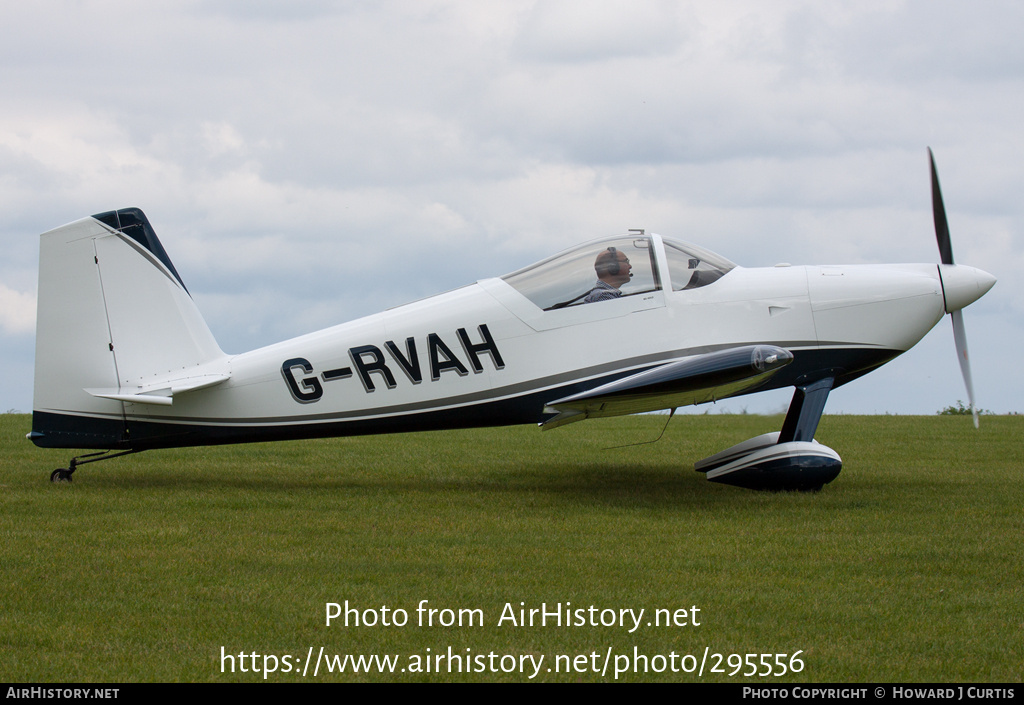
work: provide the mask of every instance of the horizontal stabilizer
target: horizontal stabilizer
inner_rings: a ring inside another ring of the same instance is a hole
[[[541,425],[545,430],[583,419],[641,413],[703,403],[725,398],[747,391],[761,384],[794,359],[792,353],[780,347],[769,345],[751,345],[681,358],[575,395],[549,402],[545,411],[558,414]]]
[[[97,397],[132,403],[163,405],[172,405],[174,396],[197,390],[215,386],[231,378],[229,374],[208,374],[171,380],[161,380],[133,390],[129,388],[97,389],[93,388],[83,390],[92,396]]]

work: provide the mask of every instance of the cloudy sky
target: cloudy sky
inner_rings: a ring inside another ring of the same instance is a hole
[[[745,266],[938,261],[931,217],[926,147],[935,149],[958,261],[988,270],[1000,280],[991,293],[965,311],[979,405],[1000,413],[1024,410],[1024,379],[1015,355],[1024,349],[1024,204],[1024,5],[1017,1],[950,2],[652,1],[553,0],[344,2],[67,0],[3,4],[0,10],[0,324],[0,409],[31,410],[38,233],[87,215],[130,205],[144,209],[225,352],[240,352],[514,269],[579,242],[637,227],[701,244]],[[919,346],[876,373],[832,393],[826,413],[931,413],[965,398],[947,316]],[[723,402],[716,410],[781,411],[789,393]]]

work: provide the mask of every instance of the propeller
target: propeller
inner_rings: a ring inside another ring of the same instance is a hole
[[[940,253],[940,258],[943,265],[954,265],[949,228],[933,153],[930,146],[928,150],[930,163],[933,213],[937,241]],[[950,311],[957,354],[971,409],[975,428],[979,428],[979,417],[975,402],[964,323],[962,313],[962,306]],[[943,284],[945,290],[946,283],[944,279]],[[991,287],[994,280],[987,286]],[[943,271],[940,266],[940,276]]]

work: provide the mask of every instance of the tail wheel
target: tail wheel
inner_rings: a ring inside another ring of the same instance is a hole
[[[51,472],[50,481],[54,483],[63,482],[72,482],[72,471],[68,469],[63,469],[59,468]]]

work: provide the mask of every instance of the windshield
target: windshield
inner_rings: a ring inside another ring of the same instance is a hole
[[[581,245],[506,276],[502,278],[541,309],[548,310],[599,303],[603,301],[654,291],[660,289],[654,252],[650,238],[642,235],[605,239]]]
[[[663,239],[673,291],[697,288],[713,283],[737,266],[723,257],[703,248],[688,243],[667,239]]]

